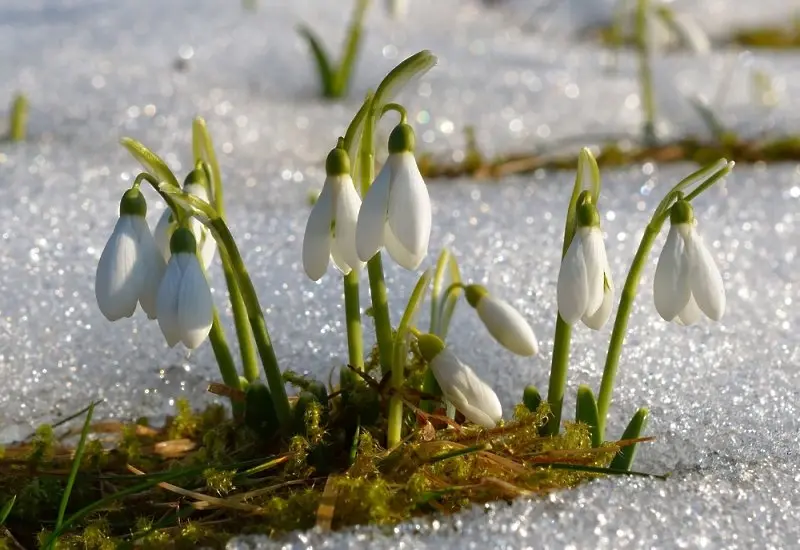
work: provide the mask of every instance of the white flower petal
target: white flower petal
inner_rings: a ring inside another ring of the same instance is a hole
[[[393,233],[391,226],[387,225],[385,229],[384,237],[386,250],[394,261],[402,267],[408,270],[413,270],[417,268],[425,257],[426,253],[421,255],[417,255],[406,249]]]
[[[429,366],[441,388],[445,398],[456,406],[469,420],[487,428],[493,428],[502,416],[502,407],[494,391],[478,377],[470,367],[460,361],[457,357],[449,348],[445,348],[431,361]]]
[[[722,277],[714,261],[713,257],[696,231],[692,230],[687,245],[687,255],[689,262],[689,278],[692,294],[699,308],[706,316],[715,321],[719,321],[724,314],[726,303],[726,299]]]
[[[595,330],[600,330],[605,325],[609,318],[613,307],[614,293],[613,286],[605,288],[603,301],[601,305],[593,315],[584,315],[582,318],[582,322],[588,327]]]
[[[173,218],[171,210],[168,207],[162,214],[158,221],[153,234],[155,242],[163,257],[166,263],[171,256],[170,245],[170,239],[177,226],[177,222]]]
[[[331,252],[331,244],[332,240],[331,227],[333,219],[333,191],[329,185],[324,185],[317,201],[313,207],[308,219],[303,241],[303,267],[308,277],[315,281],[320,279],[326,272]]]
[[[136,216],[124,215],[119,218],[98,262],[95,280],[95,293],[99,309],[108,320],[114,321],[124,317],[131,317],[135,311],[142,285],[143,275],[139,261],[139,249],[138,236],[134,225]]]
[[[397,239],[412,256],[419,259],[418,263],[412,267],[403,266],[409,269],[416,269],[427,254],[432,221],[431,205],[427,187],[421,176],[414,157],[412,153],[406,152],[391,155],[388,161],[392,168],[392,181],[389,201],[388,224]]]
[[[358,255],[356,247],[356,230],[359,211],[361,207],[361,200],[349,175],[340,176],[341,184],[337,197],[335,211],[334,243],[333,248],[340,257],[348,269],[361,269],[363,264]]]
[[[366,262],[376,254],[384,244],[384,235],[388,211],[391,186],[391,173],[388,161],[383,167],[369,189],[364,199],[359,212],[356,230],[356,245],[357,253],[361,261]]]
[[[599,227],[579,228],[578,233],[582,234],[582,243],[587,273],[587,281],[588,295],[584,315],[593,315],[603,304],[605,287],[604,282],[604,273],[608,263],[602,233]]]
[[[134,222],[139,242],[139,259],[141,263],[142,281],[138,301],[150,320],[155,319],[157,312],[157,296],[160,283],[166,269],[166,263],[150,231],[146,221],[142,216]]]
[[[188,349],[196,349],[207,337],[213,321],[213,301],[209,286],[202,267],[196,257],[190,256],[183,270],[177,305],[178,322],[181,332],[181,340]]]
[[[213,237],[209,229],[194,216],[190,221],[190,227],[195,237],[198,248],[198,254],[205,270],[208,270],[215,256],[217,248],[216,241]],[[184,191],[210,204],[210,200],[208,191],[205,185],[194,183],[184,186]]]
[[[664,246],[659,257],[654,278],[654,284],[653,288],[655,307],[660,316],[667,321],[673,321],[687,305],[691,297],[685,251],[685,244],[680,224],[671,226]]]
[[[701,317],[702,313],[693,296],[691,294],[689,300],[683,310],[679,314],[675,321],[679,325],[689,326],[695,324]]]
[[[559,313],[566,323],[573,324],[579,320],[584,315],[589,296],[587,277],[587,270],[580,236],[576,233],[561,263],[557,285],[557,300]]]
[[[181,263],[178,258],[174,256],[168,263],[160,284],[157,296],[156,314],[159,326],[166,340],[169,347],[174,347],[181,339],[182,334],[178,316],[178,303],[183,271]]]
[[[522,356],[531,356],[538,353],[538,343],[532,328],[518,311],[506,302],[496,298],[489,294],[482,297],[478,303],[476,309],[479,317],[490,333],[500,344],[510,351]]]

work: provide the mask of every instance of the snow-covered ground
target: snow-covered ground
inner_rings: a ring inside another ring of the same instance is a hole
[[[315,77],[305,46],[292,30],[301,21],[312,25],[337,53],[350,10],[323,0],[262,1],[257,12],[246,12],[234,1],[188,0],[124,2],[92,0],[0,1],[0,106],[20,89],[31,97],[30,141],[0,145],[0,236],[0,442],[23,438],[35,424],[77,411],[93,399],[106,398],[101,413],[123,417],[166,414],[180,395],[202,404],[206,381],[218,378],[208,345],[190,355],[166,348],[157,326],[138,313],[134,319],[108,324],[96,308],[93,291],[95,265],[115,220],[118,199],[138,168],[116,142],[127,134],[149,145],[181,173],[190,164],[190,122],[197,113],[206,117],[218,147],[226,181],[230,222],[261,295],[282,367],[313,372],[322,378],[346,356],[340,286],[332,275],[315,285],[301,274],[300,243],[307,213],[306,196],[322,184],[322,160],[357,108],[363,93],[404,57],[426,47],[440,56],[440,64],[401,97],[416,127],[422,151],[461,153],[463,127],[472,124],[486,153],[509,152],[584,133],[635,133],[640,122],[634,60],[626,53],[618,59],[577,37],[582,27],[609,18],[609,3],[572,0],[554,12],[541,2],[509,1],[490,9],[475,1],[413,0],[406,20],[391,21],[375,1],[350,100],[335,104],[317,100]],[[637,406],[651,407],[650,432],[658,441],[643,447],[636,465],[640,470],[674,473],[670,481],[603,480],[538,501],[519,501],[382,531],[366,528],[333,534],[296,534],[279,543],[253,539],[232,544],[310,548],[792,548],[800,538],[798,439],[800,257],[800,171],[795,165],[738,167],[725,185],[697,201],[699,225],[724,274],[729,307],[723,322],[686,329],[661,322],[652,304],[653,257],[632,319],[609,429],[616,436]],[[442,245],[456,250],[466,278],[485,283],[526,312],[543,345],[540,357],[525,361],[500,353],[466,308],[458,310],[450,338],[462,356],[496,387],[507,409],[526,383],[547,386],[562,217],[573,175],[550,173],[506,180],[495,186],[464,181],[431,184],[435,215],[431,262]],[[720,87],[728,90],[724,121],[747,132],[797,130],[800,56],[791,54],[716,52],[697,58],[677,54],[657,60],[656,77],[666,130],[676,133],[703,131],[676,90],[713,96]],[[619,288],[648,216],[666,189],[694,168],[644,165],[605,174],[601,205],[613,271]],[[758,19],[786,20],[800,8],[798,0],[676,2],[697,15],[713,35],[726,26]],[[597,386],[610,327],[598,333],[576,329],[570,396],[579,382]],[[770,111],[751,100],[748,71],[753,67],[769,72],[782,101]],[[392,266],[388,275],[395,317],[415,277]],[[150,217],[154,224],[161,207],[151,194]],[[222,274],[215,269],[211,277],[220,293]],[[175,69],[181,57],[187,70]]]

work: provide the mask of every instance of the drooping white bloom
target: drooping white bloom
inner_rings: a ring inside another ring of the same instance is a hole
[[[326,167],[327,175],[320,196],[312,209],[307,222],[303,243],[303,264],[306,274],[313,280],[318,280],[325,274],[330,258],[343,274],[347,274],[353,269],[359,269],[364,266],[356,251],[356,225],[361,202],[350,175],[350,163],[346,151],[336,147],[328,156]]]
[[[199,346],[207,337],[213,321],[213,304],[211,292],[203,269],[197,256],[195,239],[191,231],[184,228],[177,228],[171,239],[171,256],[157,294],[157,314],[159,325],[169,346],[172,347],[182,341],[187,348],[193,349]]]
[[[593,205],[587,203],[580,206],[578,212],[578,225],[577,230],[560,266],[557,287],[557,297],[559,313],[566,323],[572,325],[580,319],[590,328],[597,330],[604,326],[610,315],[613,301],[614,289],[602,234],[599,225],[599,215]]]
[[[498,398],[494,391],[474,373],[471,368],[459,360],[457,356],[445,346],[441,339],[431,334],[421,334],[417,340],[420,352],[427,362],[442,391],[444,397],[470,421],[488,429],[494,428],[502,416],[502,407]]]
[[[98,262],[95,280],[95,293],[99,309],[108,320],[114,321],[124,317],[132,317],[138,302],[150,319],[156,318],[156,297],[158,288],[166,266],[160,254],[145,218],[146,212],[146,202],[139,189],[130,189],[124,194],[120,204],[120,216]]]
[[[726,302],[723,280],[710,252],[697,232],[691,207],[687,201],[678,201],[672,208],[672,224],[657,264],[654,280],[654,299],[656,308],[660,316],[668,321],[675,321],[680,324],[691,325],[698,321],[702,313],[712,320],[719,321],[724,314]]]
[[[189,226],[198,244],[199,253],[203,266],[207,270],[214,259],[217,247],[216,242],[211,233],[198,219],[190,218]],[[170,240],[172,235],[177,227],[177,222],[170,209],[166,209],[159,219],[154,232],[155,240],[166,262],[170,259]],[[184,183],[183,190],[205,202],[210,203],[207,187],[203,182],[204,178],[202,171],[194,169],[187,177]]]
[[[533,330],[521,314],[507,302],[493,296],[483,287],[479,285],[468,285],[465,290],[467,301],[476,311],[479,317],[491,335],[502,345],[511,352],[523,356],[531,356],[538,353],[538,343]]]
[[[389,157],[367,192],[359,213],[356,232],[356,245],[359,258],[366,262],[385,246],[391,257],[401,266],[410,270],[416,269],[427,255],[432,219],[431,205],[426,185],[421,176],[413,153],[414,135],[411,127],[402,123],[393,130],[389,140]]]

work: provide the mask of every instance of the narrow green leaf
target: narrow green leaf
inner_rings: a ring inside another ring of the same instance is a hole
[[[367,114],[370,109],[373,96],[372,92],[368,92],[362,105],[350,123],[344,137],[344,147],[347,151],[351,162],[351,176],[354,182],[359,182],[359,170],[360,166],[359,157],[359,151],[362,133]],[[357,191],[361,187],[356,184]]]
[[[532,466],[554,469],[594,473],[608,475],[620,475],[651,478],[663,480],[668,479],[669,475],[651,474],[642,472],[627,470],[616,469],[612,467],[607,468],[602,467],[565,463],[547,463],[539,465],[535,464]]]
[[[177,178],[160,157],[139,142],[131,138],[124,137],[119,141],[144,168],[149,173],[160,181],[166,183],[180,189],[180,184]]]
[[[412,292],[399,325],[397,329],[393,345],[393,364],[405,362],[407,350],[407,336],[416,314],[424,298],[431,279],[431,272],[429,268],[421,275]]]
[[[12,498],[6,502],[0,510],[0,526],[3,526],[11,511],[15,503],[16,499],[16,494]]]
[[[646,426],[649,413],[648,408],[640,408],[634,415],[625,430],[621,439],[624,440],[636,439],[640,437]],[[625,447],[620,450],[613,459],[609,468],[616,470],[629,471],[632,466],[635,457],[638,444],[633,444]]]
[[[433,277],[433,283],[431,297],[431,312],[429,332],[440,337],[440,316],[441,302],[443,294],[449,283],[447,281],[447,269],[449,266],[450,252],[446,249],[442,249],[437,261]]]
[[[458,287],[457,289],[446,296],[444,301],[441,305],[440,322],[439,320],[441,334],[440,336],[444,341],[449,331],[449,327],[455,308],[462,293],[462,288]],[[458,263],[454,255],[451,255],[448,264],[448,272],[450,285],[459,284],[463,282],[460,274]]]
[[[324,97],[334,98],[333,91],[335,75],[328,56],[321,42],[310,28],[304,25],[298,27],[297,32],[307,41],[317,68],[317,72],[320,80],[321,91]]]
[[[26,140],[29,105],[26,96],[22,94],[18,94],[14,99],[11,107],[10,120],[9,137],[12,142],[18,142]]]
[[[192,129],[192,146],[194,159],[195,163],[202,162],[206,164],[210,170],[211,174],[211,194],[212,204],[220,215],[224,217],[224,204],[223,200],[221,172],[217,157],[215,153],[212,140],[207,128],[205,120],[201,117],[197,117],[193,120]]]
[[[541,404],[542,403],[542,399],[537,387],[533,385],[527,385],[524,390],[522,399],[523,403],[528,410],[532,412],[536,412]]]
[[[402,62],[387,74],[376,90],[372,108],[379,113],[385,104],[391,102],[395,95],[414,78],[422,75],[431,69],[437,62],[437,57],[428,50],[423,50],[411,56]]]
[[[75,480],[77,476],[85,449],[95,405],[93,402],[87,410],[86,417],[81,434],[73,459],[71,469],[63,495],[59,507],[56,523],[56,531],[62,525],[69,499]]]
[[[339,65],[334,75],[333,90],[333,97],[342,97],[346,95],[349,88],[350,83],[354,66],[357,59],[360,47],[363,28],[363,21],[369,6],[369,0],[357,0],[356,6],[354,10],[354,16],[349,28]]]
[[[576,403],[576,421],[586,424],[590,429],[592,444],[593,447],[599,447],[602,443],[598,429],[599,417],[597,403],[591,388],[585,385],[581,385],[578,389]]]

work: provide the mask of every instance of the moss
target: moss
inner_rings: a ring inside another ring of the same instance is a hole
[[[306,384],[305,392],[309,394],[296,435],[265,440],[217,406],[193,412],[184,401],[163,428],[121,423],[114,427],[117,447],[110,449],[93,444],[88,447],[67,510],[67,518],[85,506],[139,485],[130,495],[111,498],[93,512],[70,524],[58,540],[57,548],[109,548],[132,544],[144,548],[222,547],[229,536],[254,532],[272,536],[296,529],[337,528],[360,523],[388,525],[433,511],[448,513],[476,503],[541,494],[571,486],[599,475],[592,472],[552,469],[553,464],[604,466],[619,449],[618,444],[592,450],[587,426],[571,425],[558,437],[540,437],[538,431],[550,414],[546,402],[533,411],[519,404],[513,419],[492,430],[448,424],[434,416],[408,412],[408,440],[389,454],[385,448],[385,399],[381,382],[345,369],[344,385],[328,394]],[[17,494],[17,502],[8,519],[7,528],[24,547],[40,544],[52,529],[71,463],[71,451],[60,447],[52,429],[45,426],[28,442],[12,446],[0,465],[3,475],[0,479],[0,503]],[[148,475],[169,473],[182,475],[157,486],[137,472]],[[421,397],[416,385],[409,385],[405,399],[414,405]],[[421,361],[412,348],[410,374],[421,369]],[[36,454],[35,469],[27,458]],[[362,422],[367,415],[374,415],[371,423]]]

